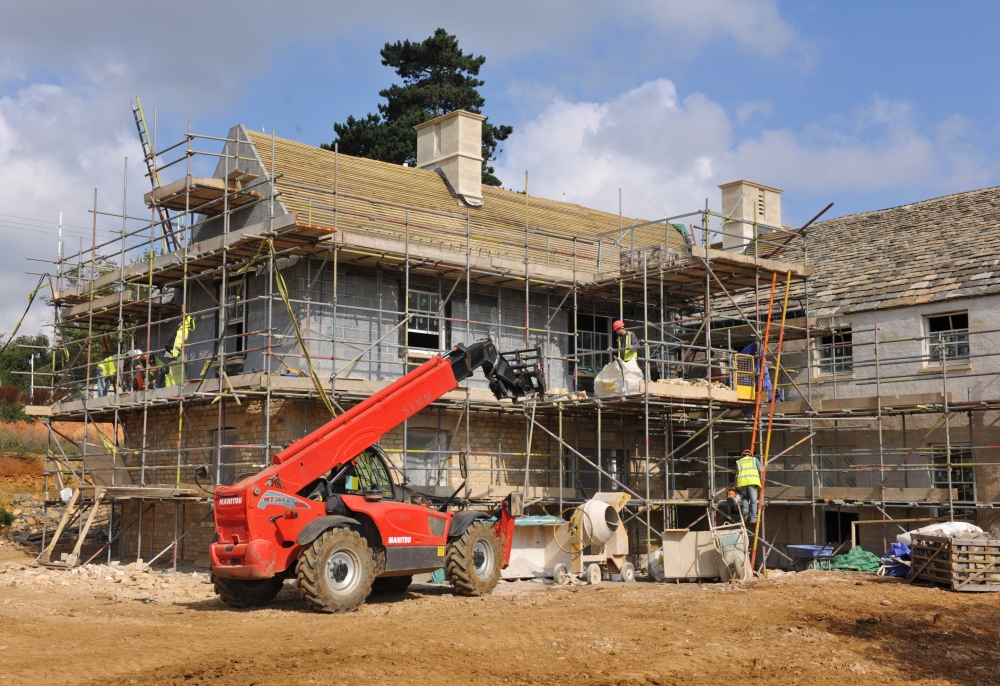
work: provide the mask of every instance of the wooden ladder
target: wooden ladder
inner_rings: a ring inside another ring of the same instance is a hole
[[[39,559],[39,565],[55,568],[71,568],[77,565],[83,543],[92,525],[99,507],[104,490],[95,486],[94,500],[87,518],[80,532],[72,553],[64,561],[52,562],[51,556],[63,533],[75,513],[81,492],[79,488],[74,489],[62,518],[51,540]]]

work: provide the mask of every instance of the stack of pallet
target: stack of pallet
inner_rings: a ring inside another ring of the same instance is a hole
[[[913,533],[911,546],[913,578],[949,585],[955,591],[1000,592],[1000,540],[984,538],[955,538]]]

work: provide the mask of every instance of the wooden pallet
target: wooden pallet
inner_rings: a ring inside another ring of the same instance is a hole
[[[913,578],[926,580],[950,586],[952,590],[972,592],[1000,592],[1000,540],[963,538],[913,534],[911,542]]]

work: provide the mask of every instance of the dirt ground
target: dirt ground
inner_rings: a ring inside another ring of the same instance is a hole
[[[95,567],[85,574],[27,568],[30,557],[6,543],[0,551],[0,684],[562,684],[731,684],[746,680],[787,684],[1000,684],[1000,597],[996,594],[962,594],[869,575],[809,571],[740,585],[706,584],[603,583],[597,586],[560,586],[542,582],[502,582],[492,596],[474,599],[453,596],[447,587],[419,584],[404,594],[371,598],[357,613],[325,616],[308,611],[289,582],[272,606],[255,610],[232,610],[215,599],[205,574],[138,573],[134,568]]]

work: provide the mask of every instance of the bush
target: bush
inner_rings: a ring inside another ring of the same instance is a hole
[[[16,519],[13,513],[3,508],[0,508],[0,528],[5,528],[10,526]]]

